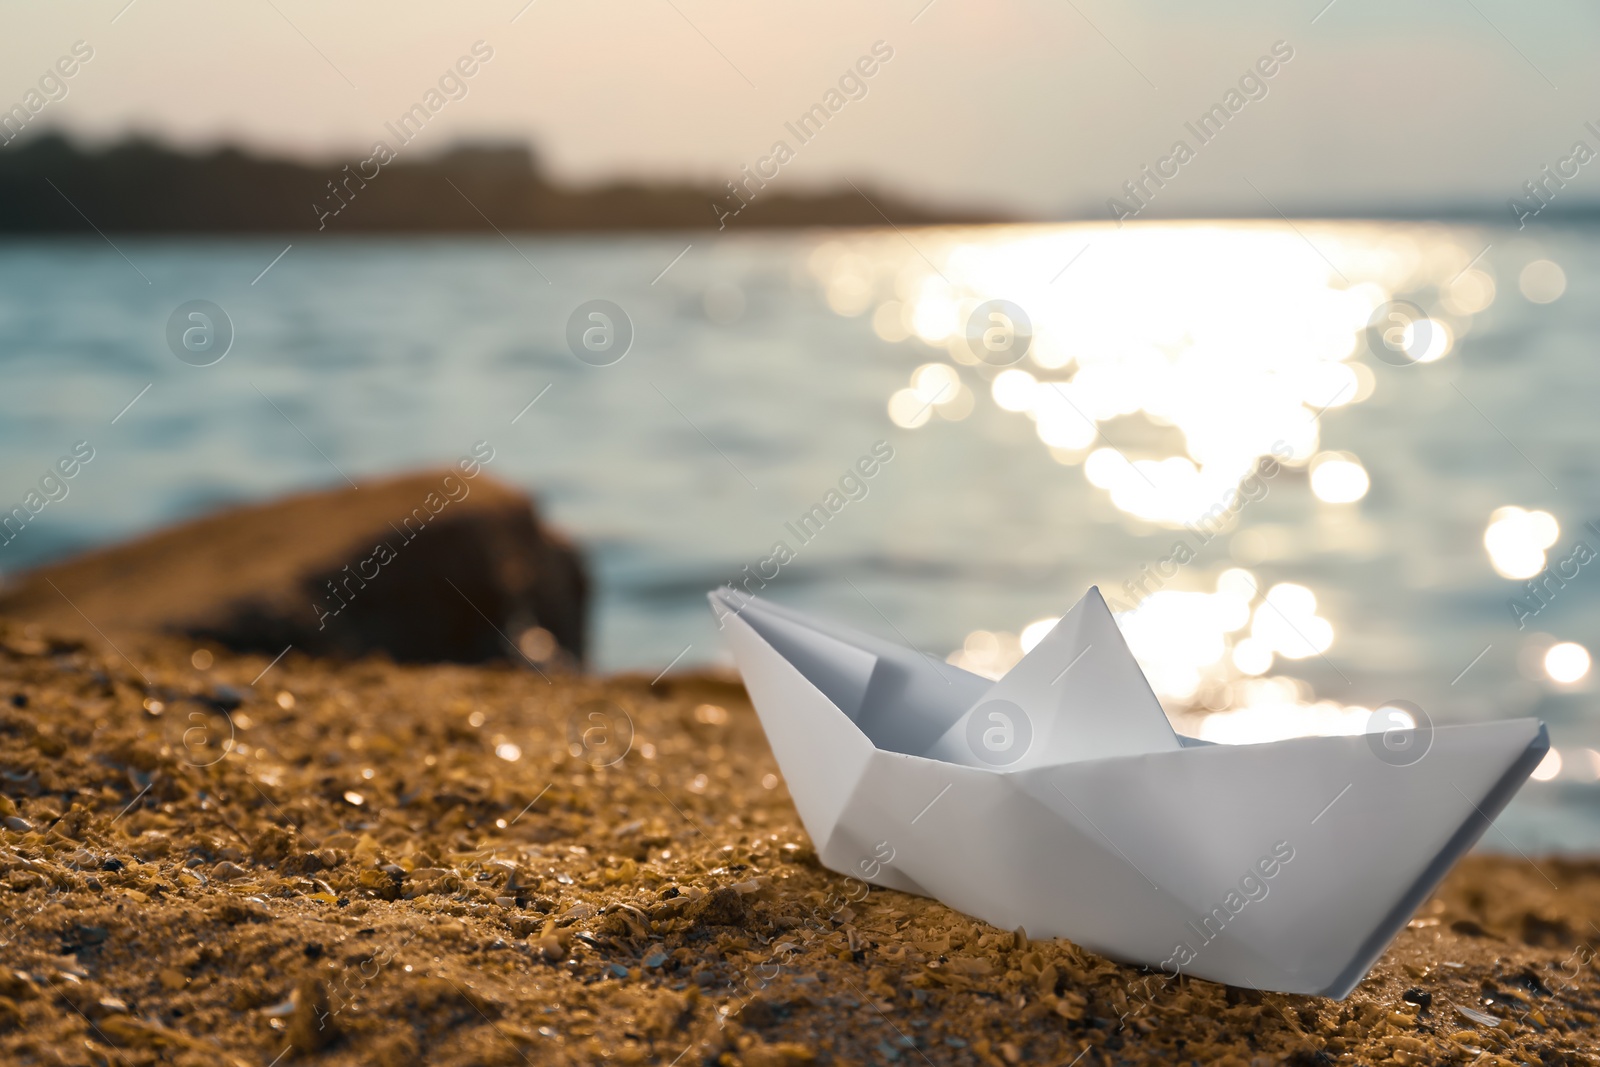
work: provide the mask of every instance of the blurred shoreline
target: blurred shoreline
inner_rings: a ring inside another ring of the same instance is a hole
[[[1280,220],[1277,214],[1189,208],[1174,215],[1149,202],[1134,216],[1098,205],[1047,216],[1022,216],[981,203],[944,204],[855,182],[770,190],[751,175],[719,187],[691,180],[620,180],[586,184],[566,183],[548,176],[534,147],[518,143],[460,143],[405,156],[382,145],[325,160],[296,159],[232,145],[190,151],[140,136],[92,146],[53,130],[25,134],[0,150],[0,236],[110,233],[233,237],[271,233],[319,233],[325,236],[532,233],[599,235],[810,229],[1111,223],[1115,225]],[[1518,226],[1519,232],[1546,232],[1562,227],[1600,225],[1600,200],[1573,199],[1518,213],[1517,205],[1464,201],[1342,205],[1285,204],[1286,216],[1305,221],[1439,222]]]
[[[255,233],[392,234],[531,232],[626,232],[726,228],[728,190],[686,182],[621,181],[581,188],[547,178],[535,151],[523,144],[463,144],[417,158],[400,158],[390,149],[321,163],[260,155],[232,146],[188,153],[145,138],[90,149],[55,133],[45,133],[0,152],[0,234],[44,234],[88,232],[243,235]],[[1004,214],[979,208],[936,208],[890,193],[851,187],[793,192],[760,190],[741,210],[736,229],[831,226],[936,225],[1003,222]]]

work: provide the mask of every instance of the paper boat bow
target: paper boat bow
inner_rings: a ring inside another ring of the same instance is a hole
[[[996,683],[898,645],[724,588],[709,595],[803,822],[825,867],[881,886],[926,895],[1002,929],[1024,928],[1034,937],[1064,937],[1116,960],[1258,989],[1344,998],[1361,980],[1416,908],[1490,824],[1549,749],[1544,724],[1532,719],[1245,745],[1215,745],[1175,734],[1098,592],[1094,588],[1003,678]]]

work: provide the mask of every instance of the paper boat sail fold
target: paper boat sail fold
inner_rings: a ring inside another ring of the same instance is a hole
[[[931,758],[974,766],[1005,766],[1015,769],[1148,752],[1175,751],[1182,746],[1097,588],[1092,588],[1037,645],[1001,679],[990,686],[925,754]],[[1016,719],[1016,709],[1023,709],[1031,736],[1027,751],[1013,760],[995,761],[1009,754],[997,743],[1006,740],[1004,715]],[[968,741],[969,731],[981,739],[976,754]],[[985,734],[994,744],[982,744]]]
[[[926,895],[1001,928],[1067,938],[1114,959],[1252,988],[1342,997],[1352,990],[1450,867],[1480,836],[1549,749],[1544,726],[1531,719],[1438,728],[1400,759],[1375,736],[1301,738],[1256,745],[1197,745],[1173,732],[1097,593],[1091,592],[1006,678],[992,682],[906,648],[729,590],[710,597],[804,824],[827,868],[882,886]],[[994,703],[1020,712],[1032,731],[1024,753],[999,764],[984,740],[1004,740],[1004,723],[983,717]]]

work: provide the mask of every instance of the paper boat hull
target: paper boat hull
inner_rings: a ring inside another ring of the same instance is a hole
[[[1367,736],[1299,739],[1263,745],[1194,747],[1001,773],[877,748],[845,713],[744,619],[729,614],[722,625],[802,819],[825,867],[883,887],[923,894],[1002,929],[1024,928],[1032,937],[1064,937],[1115,960],[1257,989],[1343,997],[1357,984],[1453,863],[1476,841],[1549,748],[1544,727],[1533,719],[1434,730],[1426,756],[1404,765],[1384,759]]]

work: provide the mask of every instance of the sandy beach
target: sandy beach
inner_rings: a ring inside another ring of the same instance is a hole
[[[1473,856],[1451,875],[1356,992],[1342,1002],[1237,989],[1120,966],[1070,944],[987,927],[932,901],[877,888],[864,895],[818,864],[741,687],[717,676],[584,678],[506,666],[410,666],[246,655],[171,637],[132,638],[103,651],[10,621],[0,625],[0,901],[6,918],[0,988],[0,1053],[10,1063],[378,1064],[658,1063],[699,1064],[863,1063],[1598,1064],[1600,862]]]

